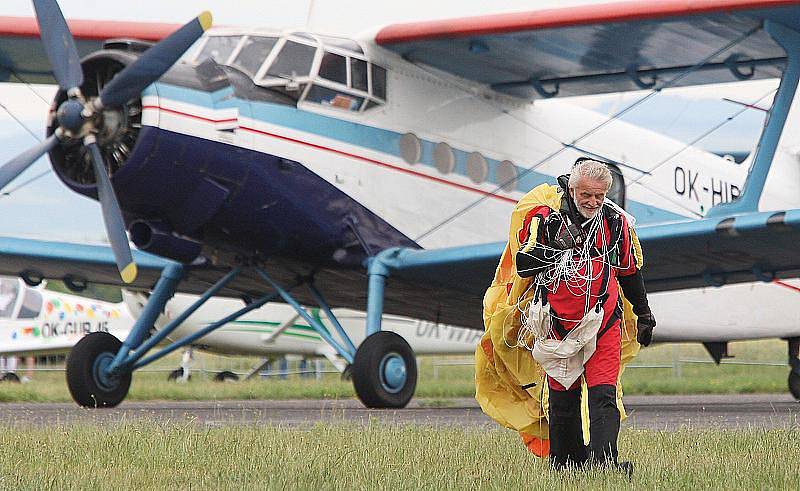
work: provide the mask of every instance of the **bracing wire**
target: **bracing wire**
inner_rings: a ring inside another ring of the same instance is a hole
[[[511,183],[516,181],[543,165],[584,139],[595,133],[613,121],[617,120],[634,109],[652,98],[663,90],[676,84],[703,66],[711,60],[747,39],[763,27],[759,25],[749,30],[702,59],[674,77],[656,85],[650,92],[618,111],[606,120],[596,125],[577,137],[570,143],[561,143],[561,148],[550,153],[516,176],[500,184],[493,189],[434,225],[416,237],[413,241],[418,242],[474,208],[490,197],[495,195]]]

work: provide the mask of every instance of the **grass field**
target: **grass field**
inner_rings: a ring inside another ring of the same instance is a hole
[[[630,368],[624,375],[625,394],[728,393],[743,393],[786,392],[787,366],[716,365],[705,363],[682,363],[679,371],[671,367],[675,359],[705,361],[711,360],[701,345],[664,345],[643,350],[633,365],[657,365],[668,368]],[[352,383],[341,380],[337,374],[326,374],[321,381],[291,376],[288,380],[260,379],[237,383],[216,383],[198,373],[189,383],[179,384],[166,381],[166,372],[140,372],[135,373],[129,400],[266,399],[309,398],[348,398],[354,396]],[[454,397],[470,397],[474,394],[473,369],[471,365],[434,365],[444,360],[453,362],[453,358],[420,358],[420,373],[416,397],[443,399]],[[62,372],[35,373],[30,384],[0,384],[0,401],[71,401]],[[785,357],[785,342],[772,340],[766,341],[731,343],[731,352],[737,360],[782,362]],[[244,372],[257,360],[238,358],[222,358],[204,354],[197,364],[209,370],[216,368]],[[161,360],[156,368],[173,368],[179,364],[177,357]],[[460,357],[465,363],[470,363],[471,357]]]
[[[622,457],[636,462],[632,483],[615,472],[580,471],[568,476],[552,473],[545,462],[528,453],[513,432],[502,430],[482,431],[434,428],[370,426],[314,426],[309,432],[271,427],[230,427],[202,430],[193,425],[131,424],[106,428],[80,426],[58,429],[0,428],[0,486],[4,489],[445,489],[719,489],[797,489],[800,460],[800,430],[752,431],[655,432],[624,430],[621,436]]]

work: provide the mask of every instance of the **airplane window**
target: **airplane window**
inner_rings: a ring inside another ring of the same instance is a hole
[[[455,160],[452,148],[447,143],[441,142],[434,147],[434,159],[437,170],[443,174],[449,174],[454,168]]]
[[[517,185],[517,178],[518,174],[515,166],[510,160],[505,160],[499,163],[495,173],[496,175],[497,184],[501,186],[504,191],[511,192],[515,190]]]
[[[38,291],[32,290],[26,290],[24,294],[23,301],[18,316],[19,319],[29,319],[36,318],[39,314],[41,310],[43,301],[42,296]]]
[[[13,313],[19,289],[19,282],[15,279],[5,278],[0,280],[0,318],[10,318]]]
[[[267,76],[279,77],[289,79],[300,76],[308,76],[311,68],[316,50],[316,48],[311,46],[291,41],[287,41],[276,58],[271,65],[267,72]]]
[[[345,57],[327,52],[326,51],[320,63],[319,73],[318,71],[320,77],[345,85],[347,85],[347,66]]]
[[[218,63],[222,64],[225,63],[241,39],[241,36],[215,36],[207,38],[208,40],[197,58],[197,61],[203,61],[206,59],[211,58]]]
[[[351,68],[351,84],[353,88],[367,92],[368,90],[368,84],[367,65],[366,61],[353,58],[350,58]]]
[[[421,143],[418,137],[412,133],[405,133],[400,139],[399,144],[401,157],[409,164],[416,164],[419,160],[421,156]]]
[[[371,72],[372,77],[372,95],[385,100],[386,98],[386,70],[383,68],[373,64]]]
[[[258,71],[277,41],[277,38],[267,37],[249,37],[245,41],[243,46],[232,63],[232,66],[241,70],[252,78]]]
[[[607,165],[612,175],[612,185],[607,194],[608,197],[617,204],[624,209],[625,207],[625,186],[623,174],[617,166],[609,163]]]
[[[479,184],[485,181],[488,171],[487,163],[484,157],[478,152],[473,152],[468,156],[467,163],[467,175],[474,183]]]
[[[306,96],[306,101],[313,102],[326,106],[355,111],[359,110],[363,103],[364,98],[349,94],[344,93],[325,87],[313,85]]]

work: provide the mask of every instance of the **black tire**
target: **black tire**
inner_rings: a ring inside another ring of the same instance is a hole
[[[371,408],[402,408],[406,406],[414,394],[417,378],[417,366],[413,351],[404,338],[392,332],[386,331],[381,331],[370,336],[360,345],[355,355],[351,370],[352,378],[356,394],[365,406]],[[384,364],[390,361],[397,365],[402,360],[405,371],[402,382],[393,384],[384,377]]]
[[[235,382],[239,381],[239,377],[236,373],[229,371],[224,371],[217,373],[214,377],[214,382]]]
[[[169,373],[167,380],[170,381],[175,381],[182,380],[183,379],[184,371],[183,367],[174,370]],[[186,380],[190,380],[191,378],[191,373],[190,373]]]
[[[128,372],[112,379],[101,380],[99,373],[103,365],[110,363],[119,350],[122,344],[117,338],[107,332],[93,332],[83,337],[71,350],[67,360],[66,373],[68,388],[75,402],[81,406],[90,408],[107,407],[114,407],[124,400],[130,388],[132,373]]]
[[[6,372],[0,379],[0,381],[6,382],[17,383],[21,383],[21,380],[17,374],[13,372]]]
[[[789,372],[788,380],[788,384],[789,390],[792,395],[796,400],[800,401],[800,374],[798,374],[793,370]]]

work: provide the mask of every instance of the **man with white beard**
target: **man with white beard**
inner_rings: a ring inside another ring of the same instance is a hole
[[[557,179],[562,193],[560,210],[540,205],[529,212],[519,235],[521,245],[516,257],[517,274],[522,277],[534,277],[535,303],[547,306],[548,315],[540,324],[532,355],[548,374],[549,396],[549,429],[551,464],[556,470],[584,465],[613,466],[631,475],[634,466],[629,462],[617,462],[617,441],[620,425],[620,414],[617,407],[616,386],[620,369],[621,329],[621,311],[620,288],[638,317],[638,341],[645,346],[650,343],[655,320],[649,308],[641,272],[641,255],[636,253],[637,240],[625,212],[605,197],[612,184],[612,175],[604,163],[583,157],[577,161],[570,174]],[[580,407],[582,374],[588,389],[589,425],[590,443],[588,448],[583,444]],[[574,348],[570,351],[563,348],[568,345]]]

